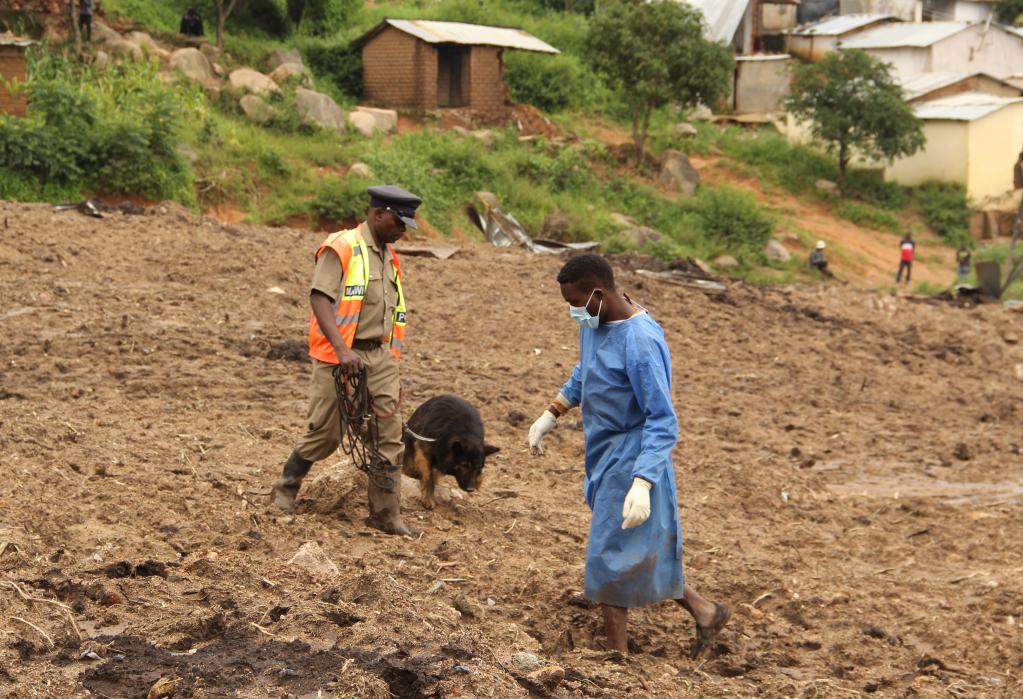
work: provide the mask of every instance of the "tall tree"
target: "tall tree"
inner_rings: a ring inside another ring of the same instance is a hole
[[[921,123],[905,100],[903,89],[894,80],[886,63],[861,51],[836,51],[830,53],[819,63],[801,66],[797,71],[786,107],[796,118],[809,122],[811,134],[824,143],[828,151],[838,158],[840,188],[846,192],[848,166],[855,153],[872,159],[892,161],[897,157],[914,154],[925,142]]]
[[[641,160],[652,111],[673,101],[684,107],[694,107],[700,103],[712,105],[729,93],[734,61],[731,50],[722,45],[704,39],[703,13],[688,5],[671,0],[601,0],[590,24],[587,40],[587,56],[591,66],[622,94],[631,111],[632,131],[637,165]]]
[[[999,0],[995,6],[994,11],[999,22],[1009,25],[1016,25],[1023,17],[1023,0]]]
[[[246,2],[246,0],[214,0],[214,4],[217,12],[216,43],[218,48],[223,49],[224,45],[224,39],[225,23],[235,9]]]

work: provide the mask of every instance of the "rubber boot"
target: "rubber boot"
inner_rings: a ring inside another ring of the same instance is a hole
[[[400,512],[400,497],[401,475],[398,467],[386,462],[372,466],[369,473],[368,492],[368,500],[369,516],[366,521],[368,525],[389,534],[413,536],[420,532],[410,528],[403,522]]]
[[[302,480],[308,472],[313,462],[302,457],[295,449],[284,465],[282,476],[279,482],[273,486],[271,493],[271,502],[280,509],[288,513],[294,513],[296,509],[296,499]]]

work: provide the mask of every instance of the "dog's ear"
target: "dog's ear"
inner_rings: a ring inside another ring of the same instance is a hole
[[[452,438],[449,443],[449,449],[452,456],[456,458],[461,457],[464,453],[465,449],[461,439],[457,438]]]
[[[485,457],[496,453],[500,451],[500,448],[489,444],[485,444],[483,449]]]

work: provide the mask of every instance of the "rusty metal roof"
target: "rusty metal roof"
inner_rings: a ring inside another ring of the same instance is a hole
[[[929,47],[969,28],[972,23],[962,21],[958,22],[898,22],[871,28],[841,41],[840,48],[847,49],[873,49],[910,47],[919,48]]]
[[[978,92],[968,92],[918,104],[913,110],[918,118],[929,120],[973,121],[984,117],[1008,106],[1023,103],[1023,98],[1014,98],[1000,97]]]
[[[906,93],[906,100],[912,101],[938,90],[948,87],[972,78],[983,78],[1016,89],[1020,89],[1011,83],[984,72],[972,71],[962,72],[935,72],[919,74],[901,81],[902,86]]]
[[[896,17],[886,14],[850,14],[827,18],[795,28],[786,33],[797,36],[842,36],[848,33],[862,29],[876,23],[888,21],[898,21]]]
[[[419,20],[385,19],[382,23],[358,40],[359,43],[365,42],[388,25],[430,44],[449,43],[465,45],[482,45],[552,54],[561,53],[556,48],[520,29],[454,22]]]

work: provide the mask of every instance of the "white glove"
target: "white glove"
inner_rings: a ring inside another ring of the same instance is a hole
[[[545,410],[543,414],[532,424],[528,434],[528,442],[533,455],[542,455],[544,451],[540,440],[555,428],[557,418],[551,411]]]
[[[622,529],[629,529],[640,525],[648,519],[651,511],[650,502],[650,491],[653,485],[644,479],[635,476],[632,485],[624,501]]]

